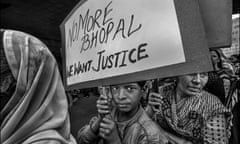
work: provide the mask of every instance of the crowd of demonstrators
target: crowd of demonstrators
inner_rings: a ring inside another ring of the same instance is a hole
[[[150,118],[142,107],[140,103],[141,99],[145,93],[143,89],[144,82],[135,82],[115,85],[111,85],[109,89],[107,89],[104,87],[99,98],[97,102],[97,106],[99,115],[91,120],[89,124],[80,129],[79,133],[77,138],[79,143],[87,143],[91,144],[96,143],[119,144],[163,144],[167,143],[167,139],[165,138],[164,133]]]
[[[148,97],[148,104],[144,103],[144,109],[141,104],[141,98],[146,98],[142,92],[147,93],[155,84],[159,84],[158,82],[153,84],[156,80],[144,85],[137,83],[129,83],[110,86],[109,91],[101,94],[97,102],[97,106],[99,115],[91,119],[88,125],[86,125],[80,129],[77,138],[79,143],[130,143],[172,143],[177,144],[194,143],[204,143],[208,144],[213,143],[228,143],[230,134],[230,129],[231,111],[225,107],[219,98],[208,92],[203,89],[208,80],[208,73],[194,73],[166,79],[161,82],[162,86],[157,86],[158,90],[154,92],[150,90]]]
[[[137,104],[141,103],[140,109],[146,110],[140,115],[136,111],[136,107],[132,109],[128,109],[127,114],[125,108],[121,107],[123,104],[117,96],[128,101],[129,94],[125,95],[128,91],[128,87],[133,83],[122,85],[111,86],[110,92],[113,96],[113,101],[109,102],[109,98],[104,95],[100,95],[97,105],[99,115],[91,120],[89,124],[80,129],[77,140],[81,143],[134,143],[146,143],[143,137],[151,137],[151,135],[157,131],[160,131],[161,143],[168,143],[181,144],[190,143],[205,143],[203,144],[220,143],[224,144],[229,142],[234,143],[239,139],[235,136],[238,134],[237,125],[232,126],[232,117],[235,124],[237,119],[233,112],[233,115],[232,99],[237,92],[239,96],[239,77],[235,74],[237,69],[224,55],[220,49],[216,49],[211,51],[213,66],[214,70],[210,72],[200,73],[196,73],[178,76],[173,78],[166,78],[161,81],[155,80],[147,81],[143,87],[141,87],[147,95],[142,95],[140,100],[135,99]],[[146,116],[146,113],[158,126],[158,130],[153,130],[149,133],[143,132],[144,126],[141,130],[137,128],[138,132],[134,131],[137,125],[142,124],[137,120],[136,115],[139,117]],[[120,93],[120,89],[124,89],[125,93]],[[238,103],[237,102],[234,110],[236,111]],[[141,141],[135,141],[140,139],[137,137],[142,137]],[[129,116],[129,110],[133,114]],[[238,78],[238,83],[234,83]],[[108,106],[110,102],[112,106]],[[116,91],[118,92],[116,97]],[[227,85],[226,83],[231,83]]]
[[[20,143],[59,143],[72,144],[76,143],[75,139],[71,135],[68,109],[74,102],[82,96],[100,95],[97,101],[98,116],[92,118],[89,123],[80,129],[76,140],[81,143],[133,144],[137,143],[141,144],[168,143],[180,144],[215,143],[239,143],[238,131],[239,119],[239,97],[240,93],[239,74],[239,56],[233,61],[229,61],[224,55],[220,49],[211,50],[212,61],[214,70],[207,73],[195,73],[183,75],[165,79],[161,81],[156,80],[135,82],[105,86],[99,89],[93,88],[81,90],[72,90],[65,92],[61,79],[57,64],[55,59],[46,46],[38,39],[28,34],[22,32],[10,30],[1,30],[1,43],[0,50],[1,66],[1,79],[0,83],[1,97],[1,111],[0,115],[1,133],[1,143],[5,144]]]
[[[1,138],[0,140],[2,144],[17,144],[21,143],[28,144],[32,143],[41,144],[49,143],[60,144],[72,144],[76,143],[70,132],[70,124],[69,119],[67,99],[58,68],[55,59],[46,46],[38,39],[33,36],[22,32],[10,30],[5,30],[1,29],[1,47],[0,45],[1,59],[1,111],[0,115],[1,133]]]

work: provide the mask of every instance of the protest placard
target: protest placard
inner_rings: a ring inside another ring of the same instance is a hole
[[[86,1],[81,1],[71,12],[65,19],[61,25],[61,29],[63,46],[63,67],[64,81],[66,88],[81,88],[120,83],[133,81],[150,79],[160,77],[172,76],[194,72],[206,71],[211,70],[210,58],[205,34],[199,10],[199,6],[197,0],[188,0],[179,2],[172,0],[165,1],[147,0],[104,0],[100,1],[96,0],[90,0]]]
[[[230,0],[203,0],[199,1],[200,11],[202,18],[208,42],[209,49],[213,49],[226,47],[230,47],[231,45],[232,21],[231,22],[232,14],[232,1]]]

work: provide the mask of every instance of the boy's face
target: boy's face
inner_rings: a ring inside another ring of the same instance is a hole
[[[135,109],[138,105],[140,101],[142,93],[141,91],[141,87],[136,83],[129,83],[125,84],[115,85],[111,86],[111,90],[113,98],[114,101],[118,110],[122,112],[130,112],[130,111]]]

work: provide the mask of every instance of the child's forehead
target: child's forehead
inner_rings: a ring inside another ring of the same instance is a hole
[[[111,85],[111,87],[118,86],[138,86],[140,85],[136,82],[131,82],[129,83],[123,83],[121,84]]]

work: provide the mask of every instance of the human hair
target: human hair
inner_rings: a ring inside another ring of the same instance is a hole
[[[136,82],[141,88],[143,88],[146,82],[147,81],[140,81]]]
[[[214,49],[216,50],[211,50],[211,51],[216,53],[219,60],[218,64],[217,62],[217,67],[221,69],[222,69],[223,57],[224,57],[223,53],[219,50]]]

